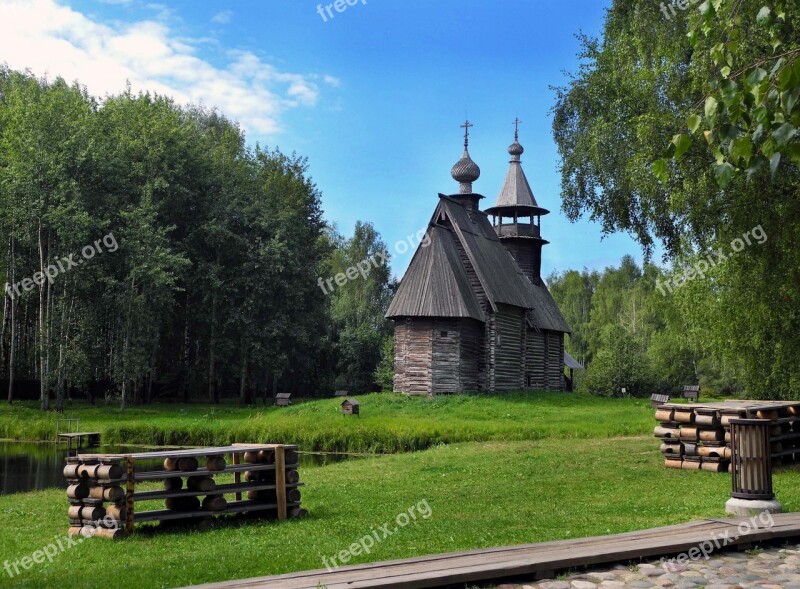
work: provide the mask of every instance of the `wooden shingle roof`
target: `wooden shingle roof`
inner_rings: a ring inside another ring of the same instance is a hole
[[[459,251],[460,246],[474,270],[493,310],[497,310],[498,303],[532,310],[533,325],[539,329],[566,332],[571,331],[545,285],[533,285],[503,245],[485,214],[478,211],[468,211],[462,203],[451,197],[440,195],[440,200],[429,226],[430,245],[418,248],[385,317],[469,317],[485,322],[485,317],[467,276]]]
[[[468,317],[484,322],[485,318],[459,258],[459,254],[451,231],[442,227],[432,225],[427,229],[430,242],[427,247],[419,246],[404,277],[401,282],[386,314],[387,318],[404,316],[411,317]]]

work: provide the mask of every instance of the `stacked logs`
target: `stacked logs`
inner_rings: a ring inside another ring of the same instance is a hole
[[[666,467],[688,470],[705,470],[715,472],[727,472],[730,463],[731,453],[730,448],[725,445],[725,431],[717,411],[696,409],[689,406],[674,406],[664,405],[656,409],[656,420],[661,423],[654,428],[654,435],[661,440],[661,451],[664,456]]]
[[[211,475],[190,475],[185,478],[186,491],[207,493],[202,500],[196,495],[175,496],[166,498],[165,504],[166,509],[179,512],[189,512],[201,510],[207,511],[211,514],[224,511],[227,507],[227,502],[223,495],[214,493],[217,484]],[[167,457],[164,461],[164,470],[170,472],[196,472],[199,466],[199,460],[194,457]],[[224,471],[227,464],[223,456],[209,456],[204,459],[207,472],[219,472]],[[180,477],[171,477],[163,480],[165,491],[176,492],[183,490],[184,480]]]
[[[288,506],[287,513],[288,517],[304,517],[308,512],[300,507],[301,493],[295,486],[300,482],[298,470],[298,454],[296,450],[287,447],[284,454],[285,470],[284,478],[286,487],[285,499]],[[244,472],[244,480],[248,482],[272,485],[277,484],[276,470],[249,470]],[[244,453],[243,457],[245,464],[275,464],[275,452],[271,448],[257,451],[251,451]],[[277,489],[259,489],[246,491],[247,500],[254,503],[260,503],[277,504],[278,500]]]
[[[69,513],[75,533],[85,533],[84,528],[103,529],[101,536],[114,537],[124,526],[124,533],[131,533],[139,523],[159,522],[163,525],[180,525],[192,521],[204,526],[212,526],[215,515],[238,514],[256,517],[302,517],[308,513],[300,507],[301,495],[299,491],[298,454],[295,446],[259,444],[235,444],[231,446],[164,452],[145,452],[119,455],[83,455],[69,461],[64,471],[71,484],[68,493],[72,504]],[[137,460],[163,460],[163,469],[136,471]],[[136,507],[141,503],[164,499],[165,509],[139,511]],[[153,490],[135,488],[138,482],[162,481],[163,489]],[[214,477],[219,474],[233,474],[234,483],[218,483]],[[96,522],[104,517],[111,518],[111,527]],[[225,455],[233,456],[233,465],[227,465]],[[123,481],[127,484],[124,492],[120,485]]]
[[[99,460],[95,459],[81,460],[72,457],[67,459],[63,473],[68,482],[67,495],[69,502],[68,516],[70,524],[68,532],[72,536],[80,534],[86,537],[97,536],[111,539],[119,537],[122,533],[126,516],[125,499],[125,492],[120,485],[124,470],[119,460]]]
[[[654,428],[654,435],[661,440],[661,451],[664,455],[666,467],[693,470],[701,469],[716,472],[727,472],[732,454],[731,448],[730,419],[749,418],[768,419],[773,422],[770,427],[771,456],[773,467],[789,462],[800,460],[800,406],[796,403],[775,403],[767,406],[762,402],[752,402],[736,403],[726,402],[704,405],[662,405],[656,409],[656,420],[661,423]]]

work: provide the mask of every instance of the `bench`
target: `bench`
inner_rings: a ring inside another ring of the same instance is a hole
[[[651,407],[656,408],[668,402],[670,398],[668,394],[652,394],[650,398]]]
[[[685,385],[683,391],[683,397],[688,400],[692,400],[697,401],[699,400],[700,390],[700,385]]]

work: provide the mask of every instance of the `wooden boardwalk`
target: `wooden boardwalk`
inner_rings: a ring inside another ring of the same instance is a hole
[[[532,578],[550,578],[557,571],[569,568],[672,555],[685,552],[707,540],[728,538],[727,547],[746,547],[755,542],[800,537],[800,513],[772,515],[774,524],[770,527],[757,520],[755,529],[742,537],[736,527],[744,522],[749,526],[752,520],[745,518],[703,520],[679,525],[606,536],[453,553],[343,567],[335,571],[319,570],[201,585],[203,589],[237,588],[242,589],[364,589],[372,588],[418,589],[502,579],[522,575]]]

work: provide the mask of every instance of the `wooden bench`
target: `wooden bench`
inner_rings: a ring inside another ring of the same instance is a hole
[[[651,407],[656,408],[668,402],[670,398],[668,394],[652,394],[650,398]]]
[[[683,391],[683,397],[688,400],[692,400],[697,401],[699,400],[700,390],[700,385],[685,385]]]

